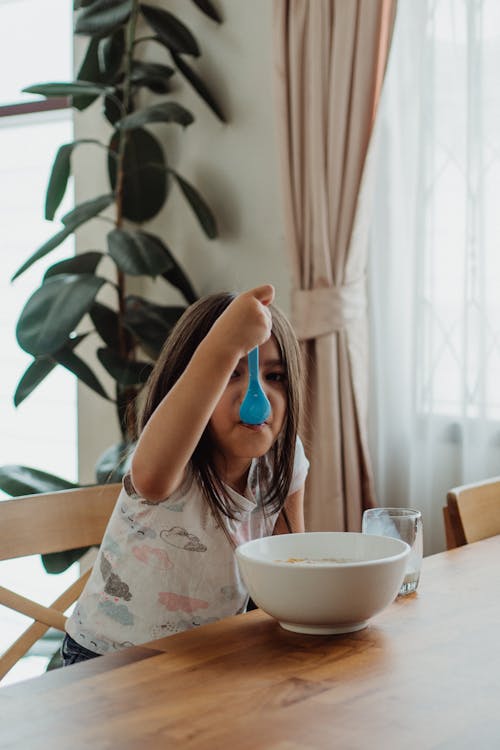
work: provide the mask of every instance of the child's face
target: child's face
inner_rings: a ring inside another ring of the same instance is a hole
[[[241,359],[213,413],[209,425],[218,448],[224,455],[226,461],[255,458],[264,455],[275,442],[284,424],[287,405],[287,389],[286,374],[275,339],[272,335],[269,340],[259,348],[259,364],[261,384],[271,406],[271,414],[263,425],[246,425],[240,421],[239,411],[248,387],[248,369],[246,356]]]

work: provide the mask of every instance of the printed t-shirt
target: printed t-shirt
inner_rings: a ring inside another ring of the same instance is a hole
[[[121,491],[107,527],[92,573],[66,625],[67,632],[77,643],[99,654],[146,642],[218,620],[244,611],[248,601],[248,593],[241,579],[234,551],[223,530],[216,522],[196,481],[189,480],[166,500],[159,503],[148,503],[135,492],[130,476],[125,475]],[[244,542],[272,534],[279,513],[263,512],[261,492],[265,492],[265,474],[270,470],[255,458],[250,467],[245,495],[241,495],[231,488],[226,487],[238,511],[234,520],[223,516],[223,521],[230,536],[236,546]],[[309,466],[301,441],[297,439],[293,475],[289,495],[303,487]]]

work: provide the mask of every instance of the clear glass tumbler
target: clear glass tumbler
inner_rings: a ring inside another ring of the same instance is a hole
[[[398,595],[404,595],[412,593],[416,590],[419,582],[421,565],[423,554],[423,540],[422,519],[420,511],[414,509],[400,508],[373,508],[365,511],[362,520],[362,532],[367,534],[387,536],[401,539],[409,544],[411,550],[407,562],[405,576]]]

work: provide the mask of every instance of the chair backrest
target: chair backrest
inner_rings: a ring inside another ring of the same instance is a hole
[[[44,554],[63,551],[100,544],[110,516],[119,495],[121,484],[115,483],[19,497],[11,500],[0,501],[0,561],[31,555]],[[51,606],[47,607],[0,585],[0,604],[28,616],[34,621],[5,653],[0,656],[0,680],[51,626],[63,632],[66,620],[65,612],[77,599],[90,573],[88,569],[79,579],[65,590]]]
[[[459,546],[477,541],[500,533],[500,477],[494,477],[487,480],[453,488],[447,494],[447,504],[443,510],[448,547]]]

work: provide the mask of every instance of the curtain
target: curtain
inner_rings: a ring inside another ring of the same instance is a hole
[[[500,192],[500,5],[497,0],[399,0],[393,44],[377,121],[381,137],[376,168],[376,203],[370,241],[369,265],[373,387],[370,418],[370,444],[378,500],[385,505],[414,506],[423,512],[425,554],[440,551],[445,545],[442,509],[448,488],[500,474],[500,212],[497,205]]]
[[[276,72],[279,132],[285,208],[285,234],[292,265],[292,321],[302,346],[306,368],[305,419],[300,430],[312,465],[306,487],[305,513],[307,530],[360,530],[362,510],[376,503],[367,441],[368,347],[366,307],[366,260],[373,173],[367,153],[384,73],[395,10],[395,0],[275,0]]]

